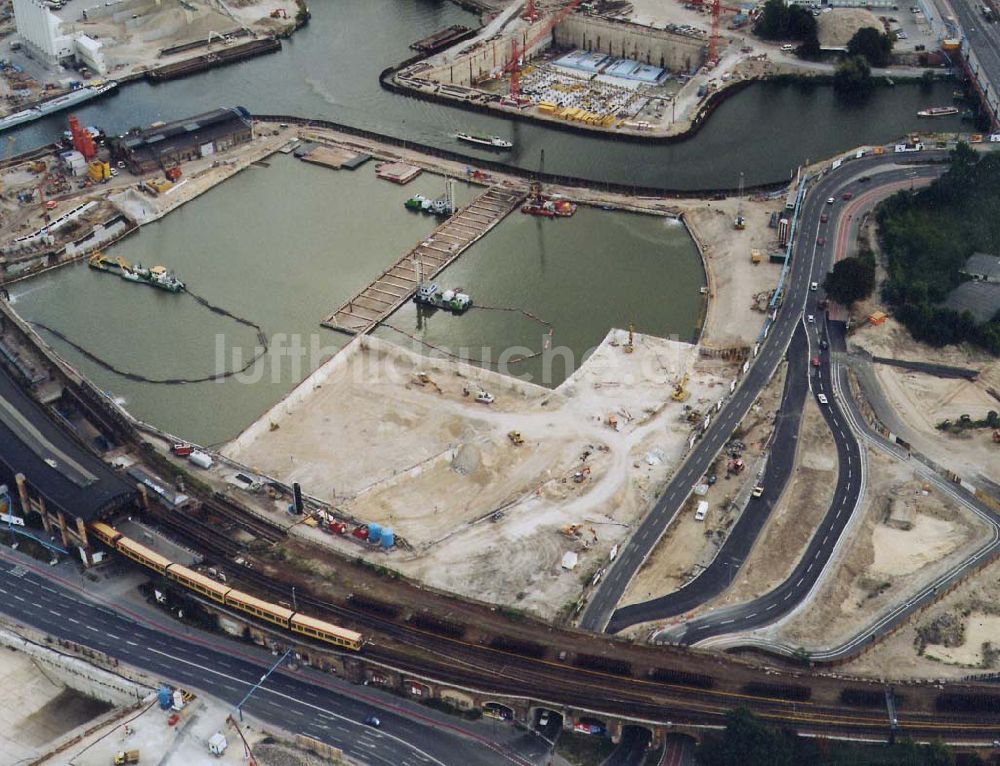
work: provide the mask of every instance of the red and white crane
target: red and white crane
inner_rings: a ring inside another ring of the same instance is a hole
[[[551,33],[555,26],[578,7],[583,0],[572,0],[546,18],[541,18],[533,0],[529,0],[526,14],[522,17],[533,23],[520,46],[516,37],[512,40],[511,57],[503,69],[503,74],[510,74],[510,97],[515,103],[520,104],[520,71],[523,57],[526,61],[528,53],[538,42]]]
[[[718,50],[719,30],[721,15],[723,11],[740,14],[744,11],[739,8],[723,5],[721,0],[689,0],[691,4],[703,7],[707,5],[710,9],[712,19],[709,45],[708,62],[710,66],[714,66],[718,61]]]

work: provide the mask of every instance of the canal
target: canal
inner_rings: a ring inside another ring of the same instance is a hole
[[[408,44],[450,24],[477,25],[477,17],[444,0],[328,0],[312,5],[313,21],[287,41],[280,53],[160,85],[130,84],[116,95],[79,109],[81,120],[115,133],[158,120],[168,120],[225,105],[242,105],[254,112],[291,114],[328,119],[417,142],[478,155],[478,150],[454,142],[456,129],[509,135],[516,145],[508,161],[525,169],[538,169],[544,148],[544,170],[594,180],[685,190],[736,187],[741,170],[749,185],[786,179],[797,164],[862,144],[883,143],[927,124],[916,117],[917,110],[930,105],[951,103],[951,83],[939,83],[930,87],[912,84],[880,89],[868,102],[858,105],[845,104],[829,87],[756,83],[723,103],[699,132],[686,141],[665,145],[637,144],[557,131],[535,124],[511,121],[392,94],[380,88],[377,77],[382,70],[412,55]],[[65,128],[65,113],[13,131],[19,152],[49,141]],[[958,118],[934,120],[936,130],[961,130]]]
[[[441,177],[425,174],[404,188],[375,178],[373,162],[352,172],[330,170],[276,154],[266,168],[252,167],[111,248],[108,257],[171,268],[196,293],[213,304],[259,324],[270,339],[270,352],[248,373],[221,381],[164,385],[135,381],[103,368],[57,338],[40,331],[61,354],[140,419],[201,444],[218,444],[235,436],[350,339],[319,326],[319,321],[435,228],[434,218],[406,211],[402,203],[415,192],[437,197],[444,190]],[[400,308],[380,335],[427,352],[428,344],[473,361],[528,355],[548,345],[553,355],[510,365],[508,372],[557,386],[612,327],[634,322],[638,331],[690,341],[695,335],[705,279],[697,249],[682,224],[670,219],[584,208],[569,220],[537,219],[514,212],[442,274],[440,284],[463,287],[482,306],[460,317],[441,312],[418,316],[412,303]],[[255,331],[207,310],[188,296],[170,294],[89,269],[81,262],[17,285],[11,292],[15,308],[25,319],[47,324],[118,369],[151,378],[199,378],[240,367],[255,354]],[[461,183],[457,192],[460,203],[471,198],[473,188]]]

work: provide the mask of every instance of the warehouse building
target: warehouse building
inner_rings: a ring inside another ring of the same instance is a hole
[[[137,174],[156,172],[176,165],[182,162],[207,157],[253,140],[253,127],[250,113],[244,107],[228,107],[169,123],[157,123],[145,129],[129,133],[113,142],[113,151],[116,159],[125,162],[131,172]]]
[[[65,550],[78,549],[84,564],[92,564],[92,547],[87,528],[89,522],[105,517],[132,504],[138,495],[135,487],[81,443],[78,435],[73,434],[22,389],[4,366],[0,364],[0,485],[7,484],[9,495],[3,526],[16,525],[23,526],[29,516],[37,514],[47,535]]]

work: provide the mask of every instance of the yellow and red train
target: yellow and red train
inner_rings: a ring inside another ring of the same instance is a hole
[[[260,599],[225,585],[182,565],[174,562],[145,546],[127,537],[103,521],[90,524],[90,532],[108,547],[184,587],[225,606],[244,612],[296,633],[344,648],[356,651],[360,650],[364,642],[362,634],[294,611]]]

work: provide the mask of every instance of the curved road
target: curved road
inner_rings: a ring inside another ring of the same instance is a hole
[[[880,169],[879,184],[902,184],[915,177],[940,173],[939,167],[907,167],[885,170],[903,160],[914,161],[913,155],[885,154],[848,162],[821,177],[806,195],[802,205],[792,262],[786,280],[784,301],[757,358],[739,386],[636,531],[594,593],[581,621],[581,627],[615,632],[636,623],[662,619],[676,614],[668,600],[663,610],[646,601],[611,614],[626,587],[684,503],[692,487],[706,471],[771,376],[805,315],[817,315],[816,302],[819,293],[809,290],[811,281],[822,282],[829,268],[824,247],[819,246],[816,237],[834,233],[842,205],[840,197],[844,191],[864,191],[869,188],[855,178]],[[823,407],[837,441],[843,469],[838,479],[851,510],[860,493],[860,470],[846,480],[849,443],[854,441],[837,406]],[[714,574],[701,586],[700,577],[686,587],[685,601],[702,595],[701,602],[712,596],[720,575]],[[808,571],[792,583],[799,598],[789,597],[789,608],[808,592],[810,582],[822,569],[817,560],[803,564],[807,571],[811,563],[816,572]],[[836,540],[829,540],[815,554],[828,557]],[[810,325],[810,348],[817,348],[817,324]],[[942,152],[924,152],[920,160],[940,159],[947,155]],[[825,362],[819,379],[829,389],[829,370]],[[717,558],[718,566],[730,569],[741,562]],[[860,456],[855,442],[851,458],[860,467]],[[779,615],[760,616],[751,610],[755,619],[770,621]],[[851,515],[841,512],[840,530]],[[831,196],[837,200],[832,206],[826,202]],[[826,223],[821,219],[825,213],[831,218]],[[836,507],[827,515],[836,518]],[[789,376],[796,374],[790,365]],[[842,500],[838,492],[835,504]]]

